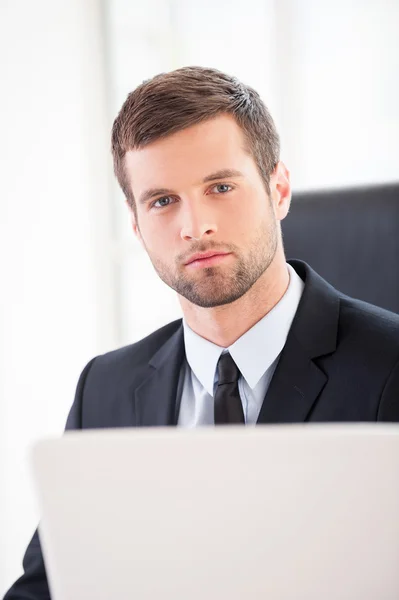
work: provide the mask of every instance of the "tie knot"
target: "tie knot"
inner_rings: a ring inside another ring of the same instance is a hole
[[[240,372],[236,364],[229,353],[225,353],[220,356],[218,363],[218,385],[220,385],[237,382],[240,376]]]

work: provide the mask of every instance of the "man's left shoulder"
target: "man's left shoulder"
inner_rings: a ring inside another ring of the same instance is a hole
[[[354,338],[367,346],[377,348],[399,355],[399,315],[368,303],[342,295],[340,299],[340,310],[339,327],[340,337],[347,336]]]
[[[375,420],[380,421],[399,422],[399,315],[360,301],[342,297],[341,302],[338,346],[351,370],[352,378],[356,383],[358,393],[360,381],[367,382],[367,391],[363,390],[363,397],[371,401],[374,397],[378,397]],[[373,411],[376,410],[372,402]]]

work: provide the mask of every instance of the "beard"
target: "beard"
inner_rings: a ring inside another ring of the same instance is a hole
[[[275,256],[278,244],[278,233],[277,224],[273,214],[269,224],[263,223],[256,232],[249,247],[245,253],[233,244],[221,244],[200,242],[192,245],[189,253],[177,257],[177,266],[174,270],[169,267],[159,258],[154,256],[147,250],[148,255],[156,272],[163,282],[194,305],[205,308],[211,308],[228,304],[233,302],[245,295],[269,267]],[[184,259],[197,252],[205,252],[211,250],[232,252],[235,258],[234,266],[220,265],[195,270],[194,277],[186,272],[188,267],[184,267]]]

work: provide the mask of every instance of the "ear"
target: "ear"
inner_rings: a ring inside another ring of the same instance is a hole
[[[270,180],[270,189],[275,216],[280,221],[284,219],[287,215],[289,210],[291,199],[291,194],[290,173],[283,162],[279,161],[272,174]]]

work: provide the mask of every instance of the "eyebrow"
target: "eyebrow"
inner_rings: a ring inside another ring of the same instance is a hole
[[[235,178],[244,177],[243,173],[237,170],[233,169],[222,169],[206,176],[202,181],[202,183],[206,183],[217,180],[231,178]],[[140,196],[139,201],[140,204],[144,204],[154,197],[164,195],[176,193],[173,190],[165,188],[150,188],[142,193]]]

